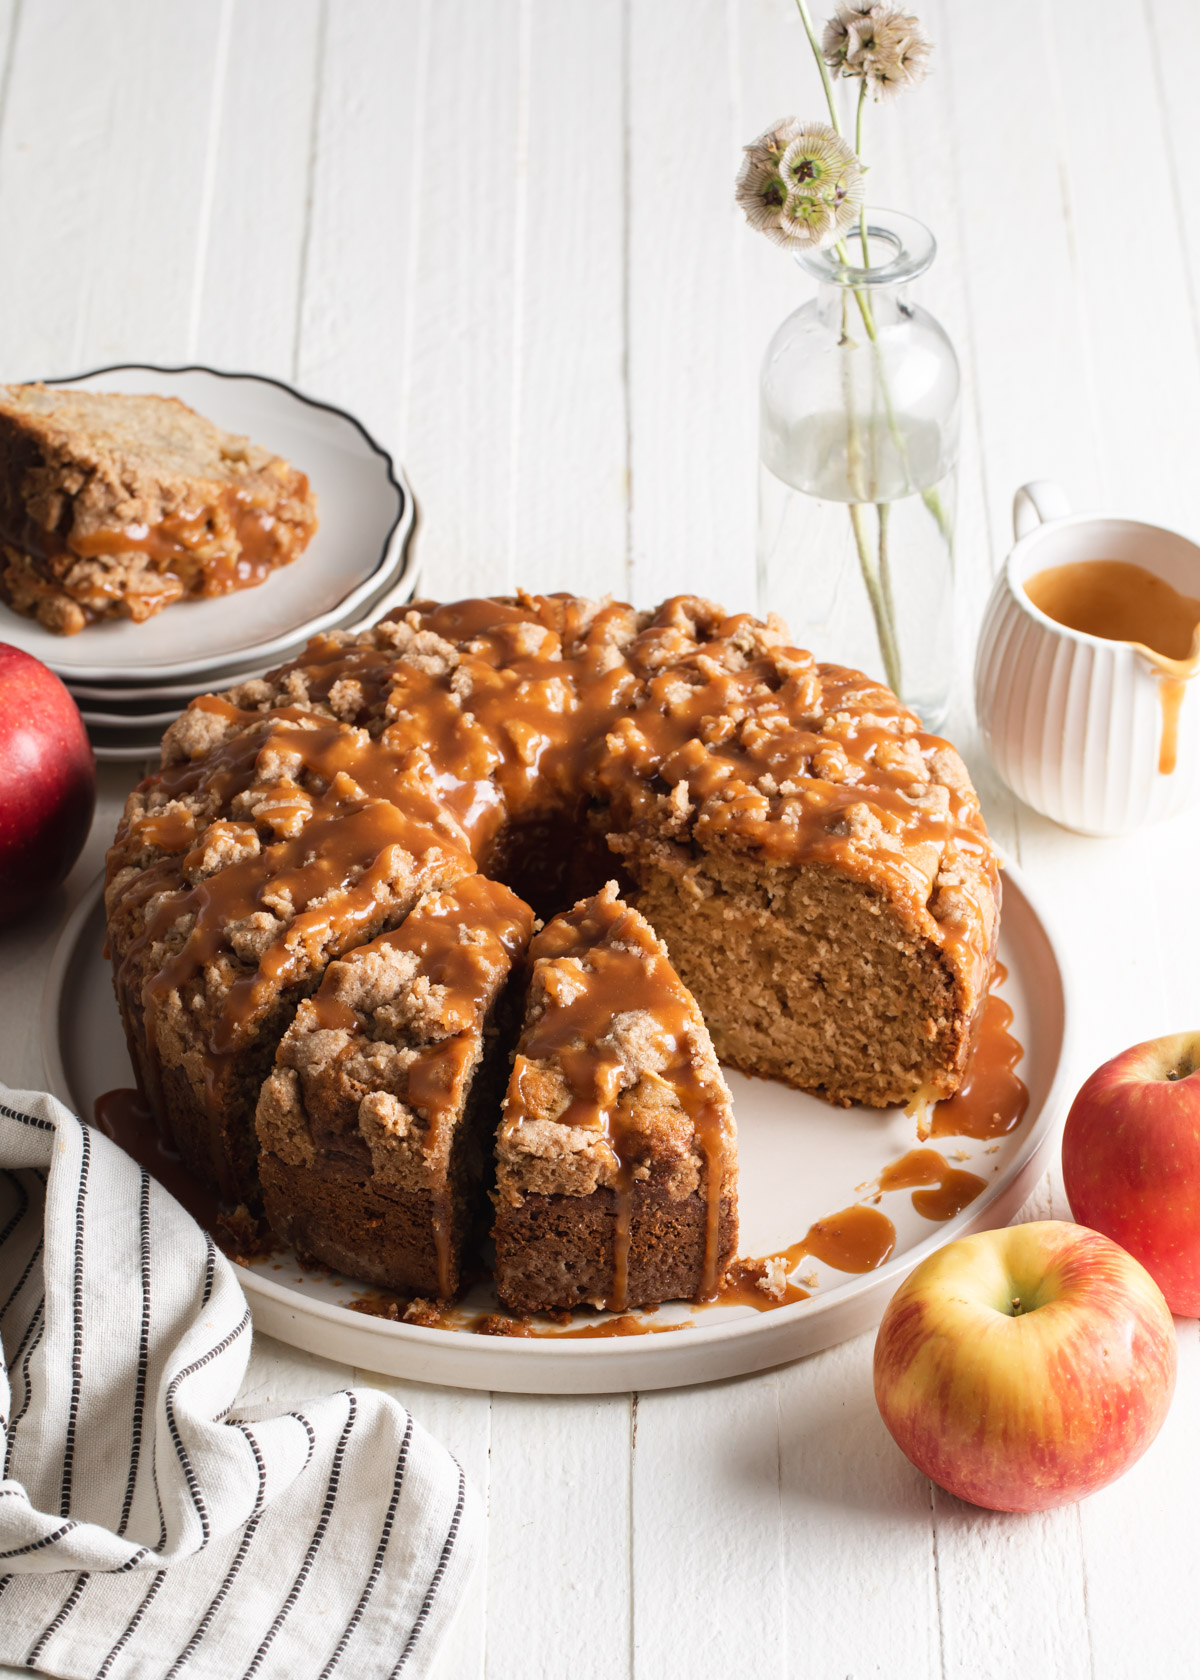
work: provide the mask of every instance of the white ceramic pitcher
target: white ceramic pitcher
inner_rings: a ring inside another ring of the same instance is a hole
[[[1200,675],[1185,682],[1175,722],[1161,670],[1132,643],[1108,640],[1065,627],[1041,612],[1025,594],[1025,581],[1046,568],[1091,560],[1118,560],[1136,564],[1166,580],[1182,594],[1200,598],[1200,547],[1165,528],[1113,517],[1073,514],[1059,485],[1038,480],[1017,490],[1014,500],[1014,546],[996,582],[985,613],[975,665],[976,708],[986,744],[1000,776],[1022,800],[1063,825],[1089,835],[1118,835],[1172,816],[1194,802],[1200,790]],[[1160,770],[1160,754],[1175,728],[1175,768]]]

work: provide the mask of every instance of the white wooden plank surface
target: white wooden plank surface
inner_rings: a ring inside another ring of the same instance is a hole
[[[432,594],[515,586],[609,589],[646,603],[673,589],[708,589],[734,607],[752,603],[757,362],[767,337],[808,288],[789,260],[746,232],[730,200],[740,146],[782,113],[822,115],[820,92],[791,0],[158,0],[80,8],[66,0],[0,0],[0,378],[23,378],[114,358],[205,359],[278,373],[352,408],[405,460],[421,506],[419,548]],[[282,1407],[355,1381],[389,1387],[455,1452],[489,1503],[489,1555],[439,1665],[446,1680],[829,1677],[1169,1680],[1194,1674],[1192,1512],[1200,1501],[1200,1331],[1181,1322],[1179,1397],[1161,1440],[1127,1478],[1079,1508],[1027,1520],[984,1515],[930,1489],[889,1442],[870,1397],[870,1337],[760,1377],[680,1393],[552,1402],[460,1393],[373,1377],[260,1340],[251,1359],[245,1404]],[[1191,81],[1200,25],[1193,0],[1013,0],[1004,8],[924,0],[938,55],[927,87],[868,118],[872,197],[928,218],[941,252],[917,294],[951,330],[963,362],[965,402],[959,521],[961,674],[990,576],[1008,548],[1011,490],[1029,476],[1058,476],[1073,498],[1200,531],[1200,483],[1190,463],[1200,422],[1200,217],[1189,187],[1200,127]],[[1050,899],[1074,955],[1078,1078],[1119,1047],[1200,1018],[1200,978],[1185,933],[1199,824],[1189,817],[1133,841],[1081,841],[1033,815],[1000,789],[974,741],[962,686],[958,725],[994,831]],[[0,1072],[19,1083],[40,1078],[31,1009],[57,925],[99,859],[130,775],[108,771],[94,838],[68,889],[0,944]],[[1049,1173],[1023,1216],[1065,1217],[1061,1181]]]

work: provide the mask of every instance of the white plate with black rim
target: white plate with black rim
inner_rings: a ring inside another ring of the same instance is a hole
[[[902,1110],[839,1109],[776,1084],[729,1074],[739,1133],[741,1254],[770,1256],[800,1241],[816,1220],[855,1204],[878,1206],[895,1224],[895,1248],[877,1270],[855,1275],[808,1258],[799,1265],[810,1297],[763,1313],[746,1306],[675,1304],[632,1317],[642,1326],[674,1333],[574,1339],[548,1334],[526,1338],[474,1334],[470,1328],[428,1328],[348,1309],[360,1287],[347,1279],[305,1272],[291,1253],[273,1255],[238,1272],[259,1330],[317,1355],[410,1379],[484,1390],[567,1394],[661,1388],[736,1376],[769,1367],[839,1342],[876,1325],[889,1298],[915,1264],[943,1243],[972,1231],[1002,1226],[1015,1214],[1043,1171],[1069,1094],[1067,990],[1060,951],[1024,877],[1008,867],[999,955],[1008,972],[1001,992],[1014,1011],[1013,1031],[1025,1050],[1020,1071],[1029,1091],[1029,1107],[1016,1129],[995,1141],[940,1137],[935,1144],[952,1165],[984,1179],[984,1187],[958,1215],[938,1224],[920,1215],[907,1188],[877,1193],[878,1174],[917,1144],[917,1123]],[[98,1096],[133,1080],[103,949],[103,911],[98,882],[66,924],[46,979],[41,1030],[48,1087],[78,1114],[90,1120]],[[479,1285],[455,1315],[464,1327],[497,1307],[489,1286]],[[589,1313],[566,1328],[596,1325]]]
[[[128,681],[160,682],[249,662],[266,663],[272,655],[319,631],[347,619],[376,592],[391,567],[403,561],[413,518],[412,495],[391,456],[350,413],[305,395],[278,380],[255,374],[225,372],[203,366],[160,367],[148,364],[123,364],[45,383],[97,391],[175,396],[220,426],[280,454],[308,476],[318,500],[319,528],[304,554],[257,586],[213,599],[178,602],[139,626],[126,618],[99,621],[72,637],[58,636],[0,603],[0,638],[37,657],[64,678],[81,682]]]

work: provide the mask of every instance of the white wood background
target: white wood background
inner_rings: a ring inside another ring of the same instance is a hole
[[[753,606],[757,362],[772,328],[806,293],[789,259],[743,227],[731,201],[739,146],[783,113],[824,114],[791,0],[0,0],[0,379],[66,373],[113,360],[200,360],[279,375],[355,410],[403,459],[418,497],[425,588],[444,597],[521,585],[623,593],[644,604],[680,588],[710,591],[732,608]],[[489,1551],[441,1661],[444,1680],[903,1679],[1120,1680],[1200,1673],[1193,1585],[1200,1556],[1200,1343],[1195,1322],[1180,1322],[1180,1390],[1161,1441],[1123,1481],[1079,1507],[1027,1519],[980,1513],[932,1489],[893,1448],[871,1399],[869,1336],[772,1374],[686,1391],[593,1399],[535,1400],[387,1383],[460,1458],[490,1507]],[[1200,203],[1191,173],[1200,149],[1200,7],[1191,0],[914,0],[938,45],[926,87],[868,118],[872,200],[922,215],[941,248],[918,296],[944,320],[962,355],[967,392],[958,551],[962,565],[961,676],[990,576],[1007,547],[1011,491],[1030,476],[1058,476],[1074,500],[1200,532]],[[988,773],[961,705],[959,725],[996,836],[1055,903],[1074,958],[1078,1077],[1127,1044],[1200,1020],[1195,941],[1196,817],[1125,842],[1078,840],[1015,804]],[[0,1073],[14,1085],[41,1083],[35,1006],[54,933],[99,859],[129,777],[109,770],[93,843],[65,892],[0,946]],[[250,1367],[251,1398],[286,1405],[351,1381],[348,1370],[260,1340]],[[1025,1215],[1067,1214],[1053,1174]]]

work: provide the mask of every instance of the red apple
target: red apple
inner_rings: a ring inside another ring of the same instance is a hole
[[[1112,1238],[1142,1262],[1158,1284],[1173,1312],[1190,1317],[1200,1317],[1200,1036],[1200,1032],[1174,1035],[1139,1044],[1108,1061],[1086,1081],[1073,1103],[1063,1134],[1062,1161],[1065,1186],[1074,1218]]]
[[[1175,1385],[1176,1357],[1174,1325],[1162,1295],[1145,1268],[1106,1237],[1077,1225],[1052,1220],[981,1233],[947,1245],[917,1267],[889,1304],[878,1332],[874,1361],[875,1394],[885,1425],[917,1468],[949,1492],[983,1507],[1008,1511],[1038,1511],[1078,1500],[1117,1478],[1143,1453],[1163,1424]]]
[[[95,805],[96,779],[94,758],[78,708],[60,679],[36,658],[14,647],[0,642],[0,927],[38,908],[47,893],[64,879],[86,841]]]

